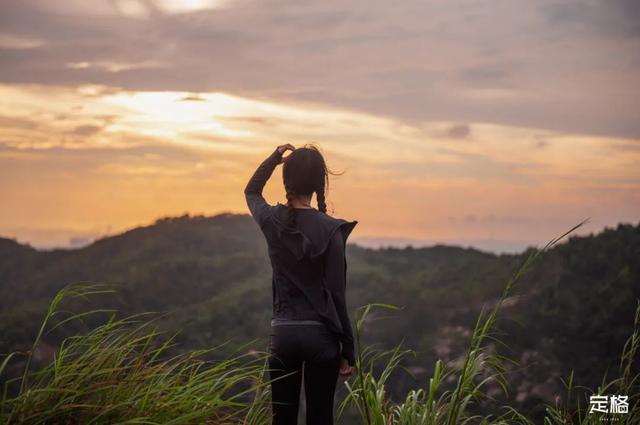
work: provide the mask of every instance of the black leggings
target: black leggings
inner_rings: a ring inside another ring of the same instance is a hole
[[[304,380],[306,404],[306,425],[333,425],[334,396],[341,359],[338,337],[323,325],[294,325],[289,324],[272,326],[269,347],[269,360],[272,394],[273,425],[296,425],[298,413],[302,373],[304,373]]]

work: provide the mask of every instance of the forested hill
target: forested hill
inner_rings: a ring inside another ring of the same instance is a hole
[[[170,330],[183,329],[179,341],[184,349],[212,346],[230,339],[237,345],[258,337],[257,348],[265,348],[271,304],[270,271],[264,239],[250,216],[225,214],[212,217],[179,217],[159,220],[151,226],[138,228],[116,236],[104,238],[83,249],[40,251],[8,239],[0,239],[0,353],[28,348],[52,296],[67,283],[87,281],[113,284],[118,290],[116,297],[104,296],[92,306],[115,306],[126,314],[147,311],[171,312],[161,323]],[[521,280],[500,321],[501,337],[511,348],[504,353],[521,362],[520,371],[514,373],[514,397],[524,405],[551,398],[560,387],[559,377],[566,377],[575,368],[575,383],[594,387],[617,358],[632,327],[633,312],[640,295],[640,225],[621,225],[593,236],[572,238],[544,255]],[[367,343],[377,342],[389,347],[404,340],[404,345],[419,353],[407,366],[422,381],[437,357],[452,361],[460,352],[481,307],[496,300],[509,277],[525,259],[527,253],[500,256],[472,249],[444,246],[416,249],[369,249],[348,245],[348,301],[355,317],[357,307],[369,303],[387,303],[402,307],[401,311],[377,313],[385,317],[367,324],[364,337]],[[393,378],[398,392],[412,386],[415,381],[408,375]],[[53,345],[65,334],[61,331],[46,336],[45,343]]]

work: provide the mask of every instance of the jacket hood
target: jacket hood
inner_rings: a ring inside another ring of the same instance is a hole
[[[346,243],[348,237],[358,222],[335,218],[316,210],[295,211],[297,215],[296,220],[305,220],[309,218],[304,215],[313,214],[314,223],[304,233],[295,227],[289,226],[287,222],[288,206],[278,203],[270,219],[282,244],[292,253],[297,260],[301,260],[307,258],[313,260],[321,256],[326,250],[331,240],[336,232],[341,231],[344,243]]]

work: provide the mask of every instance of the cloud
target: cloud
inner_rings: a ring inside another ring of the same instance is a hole
[[[90,136],[95,134],[102,130],[103,128],[102,126],[90,125],[82,125],[75,127],[71,132],[72,134],[82,136]]]
[[[44,45],[45,43],[43,40],[34,38],[28,36],[24,36],[7,33],[0,33],[0,49],[14,50],[25,49],[30,49]]]
[[[638,3],[633,0],[587,3],[575,0],[560,3],[550,0],[526,3],[507,2],[489,9],[481,2],[406,1],[400,6],[384,1],[336,1],[290,3],[273,0],[201,3],[203,8],[178,9],[177,2],[140,1],[118,2],[103,1],[83,2],[61,14],[54,2],[29,0],[4,3],[0,27],[15,40],[46,40],[45,44],[32,43],[28,49],[0,43],[0,81],[7,83],[31,83],[61,85],[94,84],[132,90],[206,92],[222,92],[280,102],[309,102],[387,116],[413,124],[427,121],[484,122],[588,134],[639,138],[640,122],[637,118],[639,75]],[[142,14],[121,12],[124,5],[149,11]],[[72,70],[67,64],[87,64]]]
[[[205,99],[201,97],[196,94],[191,94],[185,96],[180,99],[182,101],[205,101]]]
[[[555,26],[568,27],[574,31],[593,30],[605,35],[621,38],[640,38],[640,3],[635,0],[605,0],[607,1],[575,2],[547,3],[542,8],[550,22]]]
[[[480,64],[463,69],[458,72],[458,75],[461,81],[472,86],[483,87],[481,86],[492,87],[504,87],[508,86],[509,80],[515,72],[516,65],[508,63],[499,63],[495,64]]]
[[[611,144],[611,148],[614,150],[623,151],[628,151],[632,153],[636,153],[640,152],[640,140],[636,140],[634,141],[617,141]]]
[[[457,139],[465,139],[469,137],[471,133],[471,127],[467,124],[456,124],[449,127],[446,131],[446,136],[450,138]]]

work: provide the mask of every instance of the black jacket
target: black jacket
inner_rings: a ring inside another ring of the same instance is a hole
[[[245,188],[245,195],[250,212],[260,227],[266,239],[273,272],[272,280],[273,300],[273,318],[303,320],[322,320],[333,331],[338,334],[342,347],[342,356],[353,366],[355,362],[353,333],[346,305],[346,268],[345,247],[347,239],[357,222],[334,218],[316,209],[294,209],[295,216],[295,227],[287,225],[289,207],[279,203],[273,206],[268,204],[262,195],[262,189],[283,157],[276,149],[257,169]]]

